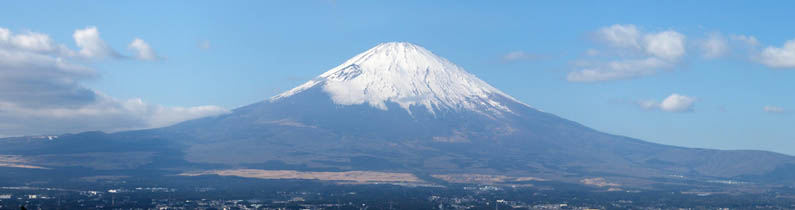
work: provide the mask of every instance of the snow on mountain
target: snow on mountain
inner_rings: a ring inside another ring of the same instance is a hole
[[[340,65],[297,87],[273,97],[269,100],[274,101],[291,96],[321,84],[323,90],[330,95],[335,104],[343,105],[366,104],[379,109],[387,110],[386,102],[394,102],[410,113],[410,106],[422,106],[432,113],[442,110],[467,110],[498,117],[504,113],[513,113],[510,109],[496,100],[494,96],[501,96],[520,103],[516,100],[464,70],[464,69],[420,46],[405,42],[391,42],[380,44],[352,58]]]

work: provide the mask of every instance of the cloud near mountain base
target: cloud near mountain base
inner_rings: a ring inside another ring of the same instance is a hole
[[[72,60],[89,61],[93,58],[119,57],[120,55],[100,38],[98,30],[93,26],[75,31],[74,38],[81,50],[74,51],[54,41],[46,34],[31,32],[16,34],[5,28],[0,28],[0,136],[8,136],[54,134],[97,130],[106,131],[114,131],[164,126],[185,120],[229,112],[217,106],[173,107],[149,104],[140,99],[119,100],[83,86],[81,82],[99,78],[98,73],[90,67],[72,62]]]
[[[642,100],[637,102],[637,105],[644,109],[651,110],[658,110],[668,112],[690,112],[694,111],[696,99],[692,97],[674,93],[669,96],[660,102],[653,100]]]

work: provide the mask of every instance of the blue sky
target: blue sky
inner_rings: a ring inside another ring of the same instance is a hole
[[[220,113],[267,98],[300,84],[381,42],[406,41],[421,45],[461,66],[499,89],[532,106],[610,133],[634,137],[654,142],[684,146],[726,149],[759,149],[795,154],[795,99],[791,93],[795,88],[795,41],[789,49],[787,42],[795,39],[794,14],[795,4],[783,2],[699,1],[669,1],[653,3],[634,1],[564,2],[507,1],[503,2],[449,1],[284,1],[214,2],[192,1],[140,1],[118,2],[77,1],[63,2],[15,2],[0,6],[0,27],[8,30],[11,36],[32,37],[31,33],[47,35],[52,45],[66,48],[28,48],[10,39],[0,46],[0,61],[17,61],[13,55],[26,55],[25,65],[39,64],[32,57],[39,56],[51,64],[59,58],[86,71],[85,75],[12,77],[12,73],[0,72],[0,82],[11,84],[0,88],[0,114],[0,136],[44,134],[85,130],[117,130],[161,126],[181,120]],[[63,97],[53,90],[34,86],[47,92],[17,92],[36,83],[70,92]],[[77,45],[77,31],[91,35],[84,39],[88,45]],[[59,98],[44,105],[31,95]],[[595,75],[576,76],[587,70],[595,71]],[[24,66],[3,68],[24,71],[29,67]],[[141,39],[140,45],[131,46],[134,39]],[[56,66],[53,71],[65,70]]]

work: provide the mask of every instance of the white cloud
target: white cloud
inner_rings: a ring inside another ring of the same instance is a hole
[[[675,60],[685,54],[685,35],[672,30],[668,30],[656,33],[643,33],[634,25],[623,25],[618,24],[598,29],[595,33],[595,38],[600,41],[607,43],[610,47],[619,48],[640,50],[644,52],[648,55],[671,60]]]
[[[670,30],[652,34],[648,34],[644,36],[644,50],[650,55],[669,60],[676,60],[685,54],[685,48],[684,44],[685,36],[675,31]]]
[[[0,124],[0,136],[10,136],[69,133],[98,130],[109,132],[134,129],[142,129],[166,126],[186,120],[226,113],[229,111],[217,106],[169,107],[144,103],[141,99],[131,99],[123,101],[97,94],[97,98],[90,103],[76,107],[55,106],[36,108],[21,106],[12,102],[0,101],[0,119],[5,122],[14,122],[13,126]]]
[[[91,26],[84,29],[79,29],[74,32],[73,37],[75,41],[77,46],[81,48],[79,54],[87,58],[109,58],[107,57],[116,58],[121,57],[121,55],[110,47],[105,41],[101,39],[98,31],[96,27]]]
[[[729,51],[728,40],[719,33],[711,33],[707,39],[701,40],[698,44],[704,58],[718,58],[723,56]]]
[[[55,43],[55,41],[46,34],[32,32],[28,32],[20,34],[14,34],[8,29],[0,28],[0,48],[7,49],[12,49],[22,51],[40,53],[59,55],[66,56],[70,56],[74,54],[74,52],[70,50],[64,45]]]
[[[525,60],[529,60],[538,58],[538,56],[534,54],[523,52],[525,51],[513,51],[515,52],[511,52],[503,56],[503,60],[506,61],[512,61]]]
[[[567,75],[567,80],[571,82],[593,82],[635,78],[643,76],[647,76],[655,74],[662,69],[669,69],[674,67],[680,62],[680,58],[686,54],[685,42],[686,36],[680,33],[672,30],[668,30],[656,33],[645,33],[641,31],[634,25],[616,25],[600,28],[594,34],[594,38],[602,43],[606,43],[609,48],[617,53],[603,53],[594,49],[587,50],[587,54],[591,56],[599,54],[615,54],[620,56],[611,61],[591,62],[575,62],[578,63],[587,63],[591,65],[579,66],[578,70],[571,72]]]
[[[673,112],[683,112],[692,111],[694,106],[695,99],[694,98],[674,93],[668,97],[660,104],[660,108],[664,111]]]
[[[57,48],[52,39],[48,35],[38,33],[28,32],[29,33],[17,35],[9,37],[9,41],[19,48],[28,50],[32,51],[47,52],[55,51]]]
[[[795,39],[786,42],[783,47],[778,47],[770,46],[766,48],[759,54],[758,59],[759,62],[769,67],[774,68],[795,68]]]
[[[135,38],[128,46],[128,48],[134,50],[136,53],[136,58],[143,60],[147,60],[152,61],[161,59],[151,47],[143,40],[139,38]]]
[[[763,111],[770,113],[784,113],[785,111],[785,109],[781,107],[777,106],[772,106],[768,105],[763,107]]]
[[[0,28],[0,40],[5,41],[7,41],[9,39],[11,34],[9,29],[4,28]]]
[[[637,105],[644,109],[651,110],[659,110],[669,112],[689,112],[694,110],[695,99],[691,97],[674,93],[667,97],[662,102],[658,102],[653,100],[642,100],[637,102]]]
[[[61,57],[64,49],[59,49],[61,45],[49,39],[47,35],[34,33],[18,34],[11,33],[8,29],[0,28],[0,136],[55,134],[93,130],[113,131],[163,126],[184,120],[227,112],[223,108],[215,106],[169,107],[144,103],[141,99],[120,100],[101,94],[82,85],[82,81],[97,78],[97,73],[92,68],[70,62],[68,57]],[[84,49],[89,45],[83,42]],[[46,46],[57,46],[50,49]]]

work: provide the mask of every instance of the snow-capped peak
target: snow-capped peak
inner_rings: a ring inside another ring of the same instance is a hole
[[[350,59],[342,64],[295,88],[270,98],[274,101],[291,96],[318,85],[322,85],[323,90],[328,93],[336,104],[345,105],[361,104],[366,103],[373,107],[386,110],[386,102],[393,102],[410,112],[409,106],[424,106],[429,112],[434,113],[438,110],[468,110],[491,115],[506,112],[512,112],[509,108],[495,100],[493,96],[500,95],[511,100],[516,100],[469,73],[460,67],[420,46],[405,42],[390,42],[380,44]]]

